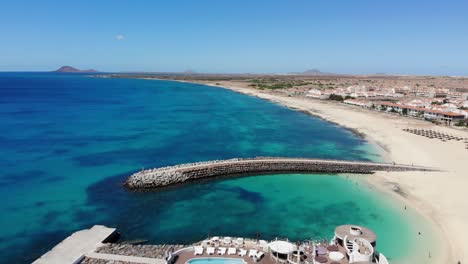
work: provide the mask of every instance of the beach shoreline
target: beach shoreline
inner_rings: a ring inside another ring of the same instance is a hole
[[[174,81],[201,84],[230,90],[239,93],[256,97],[276,103],[295,111],[300,111],[338,125],[352,131],[378,147],[385,161],[436,167],[440,168],[444,172],[406,172],[402,174],[393,172],[378,172],[371,177],[367,177],[369,184],[414,209],[425,218],[432,227],[436,236],[442,238],[440,242],[440,252],[433,254],[430,263],[465,263],[468,259],[468,248],[463,248],[464,238],[468,236],[468,229],[465,225],[468,221],[468,203],[462,200],[465,190],[464,186],[468,186],[468,178],[464,177],[464,167],[463,160],[468,160],[468,150],[464,149],[462,144],[455,142],[443,142],[411,134],[401,130],[410,127],[432,129],[467,138],[468,132],[436,125],[420,120],[400,117],[385,113],[376,112],[327,101],[297,97],[288,97],[247,87],[240,87],[238,83],[226,81],[204,81],[172,80]]]

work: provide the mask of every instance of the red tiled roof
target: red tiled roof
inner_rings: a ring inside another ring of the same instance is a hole
[[[379,104],[386,106],[403,108],[418,111],[427,112],[437,114],[454,117],[464,117],[464,115],[460,113],[456,113],[443,111],[439,110],[432,110],[427,108],[415,107],[404,105],[397,104],[388,102],[382,102]]]
[[[464,117],[464,115],[459,113],[448,112],[444,112],[439,110],[432,110],[428,109],[424,112],[434,113],[437,114],[446,115],[444,116],[459,117]]]

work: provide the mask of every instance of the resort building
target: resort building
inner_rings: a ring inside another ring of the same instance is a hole
[[[351,105],[360,106],[360,107],[369,108],[372,106],[372,102],[368,101],[360,100],[350,99],[346,99],[348,100],[344,100],[343,103]]]
[[[436,89],[430,92],[430,97],[439,98],[447,98],[449,91],[448,89]]]
[[[115,229],[102,226],[95,226],[90,229],[79,231],[71,235],[37,260],[33,264],[50,264],[73,263],[77,264],[112,263],[178,264],[300,264],[370,264],[374,263],[383,264],[389,263],[384,255],[376,251],[377,235],[370,229],[354,225],[343,225],[335,228],[333,237],[329,240],[324,239],[319,241],[309,240],[294,243],[286,239],[275,239],[271,241],[251,239],[213,236],[189,246],[177,245],[135,245],[127,243],[116,243],[121,236]]]
[[[404,86],[402,87],[397,87],[393,89],[394,93],[398,93],[399,94],[404,95],[408,94],[411,90],[412,89],[408,86]]]
[[[428,103],[422,100],[415,100],[408,102],[399,102],[395,103],[391,102],[379,102],[374,104],[378,110],[389,112],[393,112],[417,118],[422,118],[428,120],[435,120],[445,122],[450,124],[454,121],[463,120],[468,117],[466,111],[458,109],[456,105],[450,104],[439,105],[435,104]]]
[[[376,93],[374,92],[355,92],[348,95],[354,98],[363,97],[367,98],[371,97],[375,97],[376,95]]]
[[[449,112],[445,112],[437,110],[427,110],[425,111],[424,112],[424,118],[430,120],[434,120],[432,119],[438,120],[451,122],[453,121],[462,120],[466,118],[465,113],[460,112],[460,113]]]
[[[322,99],[326,99],[328,98],[330,94],[326,94],[322,91],[317,89],[310,89],[306,96],[311,98]]]
[[[235,263],[244,264],[248,263],[275,264],[279,263],[286,264],[349,264],[353,263],[368,264],[374,263],[387,264],[389,263],[384,255],[376,252],[376,247],[377,235],[371,230],[364,227],[352,225],[343,225],[336,228],[334,237],[328,241],[305,241],[293,243],[286,239],[278,239],[268,242],[264,240],[251,240],[240,238],[234,239],[230,237],[212,237],[205,240],[192,247],[185,248],[171,254],[167,260],[167,264],[207,264],[212,258],[216,258],[221,263]]]
[[[456,99],[461,99],[463,95],[462,93],[458,92],[448,92],[447,97],[447,98]]]

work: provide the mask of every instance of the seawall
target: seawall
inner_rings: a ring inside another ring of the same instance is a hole
[[[140,190],[158,188],[182,183],[199,179],[218,177],[272,173],[343,173],[368,174],[378,171],[434,171],[438,169],[426,167],[407,165],[353,161],[324,160],[320,159],[290,158],[282,158],[263,157],[259,158],[220,160],[192,163],[139,171],[128,178],[125,183],[126,187],[133,190]]]

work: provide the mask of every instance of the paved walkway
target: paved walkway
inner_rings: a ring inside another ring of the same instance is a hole
[[[351,165],[374,166],[386,168],[392,167],[397,168],[405,168],[411,170],[438,170],[438,168],[434,168],[423,166],[418,166],[407,164],[383,163],[379,162],[361,161],[340,160],[326,159],[302,158],[274,157],[260,157],[256,158],[236,158],[224,160],[209,161],[205,161],[193,163],[181,164],[170,166],[158,168],[151,169],[142,171],[139,173],[151,173],[151,171],[175,171],[188,169],[188,170],[200,168],[209,167],[221,166],[226,164],[247,163],[277,162],[285,163],[304,162],[311,162],[325,164],[336,164]]]
[[[81,260],[84,255],[90,252],[94,252],[98,247],[102,246],[102,241],[103,241],[114,233],[116,229],[98,225],[96,225],[89,229],[79,231],[74,233],[57,245],[51,250],[32,263],[35,264],[52,264],[75,263],[79,260]]]
[[[86,257],[95,259],[99,259],[113,261],[132,262],[132,263],[153,264],[166,264],[166,262],[164,259],[160,259],[143,257],[128,256],[120,255],[108,254],[98,253],[92,252],[94,253],[90,253],[86,254]]]

